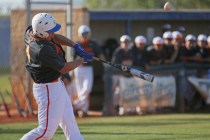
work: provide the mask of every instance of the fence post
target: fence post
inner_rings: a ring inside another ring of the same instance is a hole
[[[176,77],[177,87],[177,95],[176,106],[178,110],[179,113],[181,113],[185,112],[185,102],[184,97],[186,85],[187,80],[186,77],[186,72],[184,67],[181,67],[179,71],[178,69],[178,73]]]
[[[110,67],[105,66],[104,69],[104,100],[103,111],[103,115],[108,116],[113,115],[114,111],[113,113],[113,87],[112,89],[113,85],[112,78],[113,73],[113,69],[114,68]]]

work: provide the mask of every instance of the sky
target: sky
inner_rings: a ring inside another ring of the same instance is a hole
[[[25,6],[26,0],[0,0],[0,12],[2,13],[6,13],[8,8],[11,9],[12,7],[12,9],[16,8],[14,9],[19,8],[24,8]],[[76,6],[80,6],[84,0],[73,0],[73,5]],[[55,2],[55,1],[59,2],[63,1],[61,2],[67,2],[67,0],[30,0],[33,1],[44,1]]]

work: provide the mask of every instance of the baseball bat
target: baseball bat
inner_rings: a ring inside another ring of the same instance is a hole
[[[26,112],[24,110],[21,106],[19,101],[15,93],[13,92],[15,91],[12,91],[12,95],[8,92],[10,91],[6,91],[6,92],[15,102],[16,106],[18,110],[18,112],[21,117],[25,117],[26,119],[27,115]]]
[[[7,105],[5,101],[4,97],[0,91],[0,95],[2,100],[2,105],[3,105],[5,110],[8,117],[11,118],[11,117],[8,106]]]
[[[137,77],[150,82],[153,82],[154,78],[154,75],[152,75],[148,73],[142,71],[138,69],[135,69],[131,67],[126,67],[128,66],[118,64],[114,64],[108,61],[95,57],[93,57],[94,60],[107,64],[116,68],[122,71],[132,75],[133,76]]]

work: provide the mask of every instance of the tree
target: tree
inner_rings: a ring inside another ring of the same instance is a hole
[[[91,9],[130,9],[162,9],[164,4],[168,1],[171,2],[175,9],[179,10],[182,9],[210,9],[210,0],[85,0],[85,6]]]

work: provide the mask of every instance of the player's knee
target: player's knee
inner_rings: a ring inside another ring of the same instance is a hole
[[[39,139],[40,140],[51,140],[53,136],[53,135],[46,134]]]
[[[50,140],[53,136],[55,132],[55,130],[49,129],[44,130],[46,129],[40,129],[39,128],[40,132],[44,132],[40,135],[40,140]]]
[[[52,139],[47,137],[43,137],[38,140],[50,140]]]

